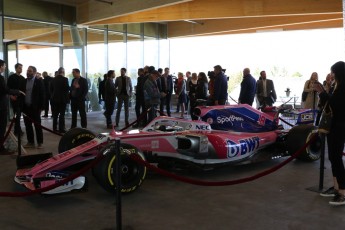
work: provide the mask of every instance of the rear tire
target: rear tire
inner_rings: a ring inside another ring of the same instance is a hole
[[[146,167],[138,163],[129,157],[130,154],[135,154],[139,156],[144,160],[145,160],[144,156],[134,147],[128,144],[122,143],[120,148],[121,152],[121,181],[122,185],[121,190],[122,193],[130,193],[134,191],[140,187],[145,178],[146,174]],[[103,160],[96,165],[93,169],[93,174],[100,185],[107,191],[111,193],[116,193],[116,154],[112,152],[107,154]],[[110,146],[107,146],[103,152],[109,150]]]
[[[297,125],[299,126],[294,126],[288,133],[287,142],[286,140],[287,148],[287,149],[290,155],[291,155],[298,151],[303,145],[311,139],[313,135],[318,135],[318,133],[313,131],[317,129],[315,128],[317,127],[311,125]],[[298,159],[303,161],[307,161],[309,162],[318,160],[320,158],[321,150],[321,140],[319,136],[318,136],[315,141],[310,144],[297,158]]]
[[[95,134],[92,132],[86,129],[80,128],[73,128],[64,134],[60,140],[58,148],[58,152],[61,153],[76,147],[89,141],[95,138]]]

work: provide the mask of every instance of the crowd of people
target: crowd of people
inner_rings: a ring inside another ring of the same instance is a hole
[[[0,130],[0,139],[2,144],[0,147],[0,153],[6,153],[7,151],[3,145],[3,140],[7,123],[8,115],[7,107],[8,95],[10,95],[9,99],[11,106],[16,117],[14,128],[14,134],[21,137],[24,133],[20,124],[20,119],[23,114],[27,143],[23,146],[26,148],[43,148],[43,135],[41,123],[41,117],[48,117],[49,106],[51,108],[53,120],[53,131],[61,133],[66,133],[65,122],[65,115],[67,104],[70,102],[72,114],[71,128],[77,127],[77,114],[79,113],[81,120],[81,127],[87,128],[87,118],[85,108],[85,102],[88,91],[88,85],[87,80],[80,75],[80,70],[76,68],[72,70],[73,79],[70,86],[68,80],[65,76],[65,70],[61,67],[55,73],[55,77],[50,77],[47,72],[39,73],[35,66],[28,66],[26,72],[26,77],[22,76],[23,68],[23,64],[17,63],[15,66],[15,72],[9,76],[6,83],[4,77],[0,76],[1,97],[0,114],[1,119]],[[3,60],[0,60],[0,71],[1,75],[5,71],[6,65]]]

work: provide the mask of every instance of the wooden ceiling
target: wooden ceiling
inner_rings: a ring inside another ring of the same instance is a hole
[[[195,36],[227,34],[240,33],[249,33],[261,31],[280,30],[299,30],[343,27],[342,0],[229,0],[130,0],[132,1],[118,0],[48,0],[48,1],[77,6],[78,24],[91,26],[96,25],[151,22],[167,23],[168,27],[168,38]]]

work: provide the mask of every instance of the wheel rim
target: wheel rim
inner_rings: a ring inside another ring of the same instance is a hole
[[[121,180],[122,188],[126,188],[127,186],[131,186],[135,185],[140,182],[142,178],[141,174],[142,168],[144,168],[144,175],[145,175],[146,170],[144,166],[140,165],[128,156],[121,155],[121,169],[120,167],[121,174]],[[108,169],[108,178],[110,185],[116,188],[116,156],[113,156],[109,164]]]

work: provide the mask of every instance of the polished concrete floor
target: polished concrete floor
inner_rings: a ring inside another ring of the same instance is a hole
[[[345,225],[345,207],[333,207],[328,204],[329,198],[322,198],[318,193],[307,190],[307,188],[319,185],[319,161],[311,163],[293,161],[281,169],[269,175],[248,183],[230,186],[218,187],[204,187],[182,183],[152,172],[148,174],[140,189],[131,194],[122,197],[122,229],[149,230],[184,230],[273,229],[287,229],[291,230],[308,229],[342,229]],[[86,176],[89,180],[89,189],[85,192],[78,192],[55,196],[46,196],[38,195],[22,198],[0,197],[0,230],[15,230],[62,229],[66,230],[83,229],[115,229],[116,223],[116,214],[115,197],[102,189],[89,172]],[[287,159],[282,158],[249,165],[234,166],[206,172],[184,171],[178,172],[182,175],[207,181],[217,181],[230,180],[247,177],[268,169]],[[0,191],[18,192],[27,190],[13,182],[16,167],[15,156],[0,156]],[[44,130],[44,150],[30,150],[27,154],[33,154],[41,152],[57,152],[59,137]],[[105,121],[101,112],[89,112],[88,117],[88,127],[95,132],[105,132]],[[329,164],[326,159],[325,180],[325,188],[331,184],[331,178]],[[51,128],[52,124],[52,118],[47,118],[42,121],[43,126]],[[66,127],[70,125],[70,118],[66,117]],[[134,112],[131,110],[131,120],[134,120]],[[26,141],[25,134],[23,139],[24,145]]]

